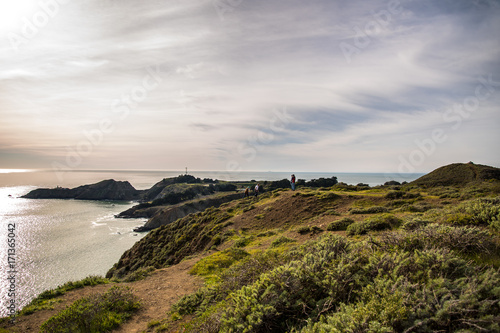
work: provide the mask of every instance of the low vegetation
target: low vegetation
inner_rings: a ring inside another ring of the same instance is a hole
[[[125,320],[131,316],[140,306],[135,296],[127,288],[113,287],[106,292],[101,294],[97,294],[77,300],[73,304],[52,317],[42,324],[41,328],[41,332],[93,332],[97,333],[104,332],[108,332],[117,327]]]
[[[480,331],[493,331],[498,330],[500,292],[497,287],[500,282],[500,274],[497,269],[471,265],[452,249],[434,247],[438,239],[427,242],[425,238],[419,249],[407,249],[407,234],[397,239],[381,237],[375,244],[369,240],[356,241],[343,237],[328,234],[283,253],[266,251],[233,267],[230,272],[222,275],[219,283],[182,299],[176,304],[175,311],[184,314],[195,314],[197,319],[191,321],[185,327],[187,332],[341,332],[368,331],[385,332],[457,330]],[[271,258],[264,266],[262,258]],[[235,276],[243,277],[235,283]]]
[[[104,284],[109,283],[108,279],[98,276],[90,276],[78,281],[71,281],[64,284],[56,288],[45,291],[40,294],[21,310],[20,314],[24,315],[28,315],[33,313],[39,310],[48,309],[52,308],[54,304],[61,300],[55,298],[63,295],[67,292],[76,289],[82,288],[86,286],[92,286],[100,284]]]

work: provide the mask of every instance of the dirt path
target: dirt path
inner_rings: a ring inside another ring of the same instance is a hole
[[[175,302],[183,296],[193,292],[197,289],[202,286],[203,282],[200,278],[189,274],[189,270],[196,262],[200,258],[193,258],[182,262],[177,265],[155,271],[149,276],[142,280],[129,283],[113,283],[73,290],[60,297],[62,302],[56,304],[52,310],[46,310],[38,311],[30,315],[23,316],[16,318],[15,325],[5,323],[0,326],[7,329],[11,332],[29,333],[38,332],[42,323],[78,299],[96,293],[101,293],[114,286],[128,286],[139,299],[141,304],[140,310],[131,318],[117,329],[113,332],[125,332],[129,333],[146,331],[148,322],[155,320],[160,320],[167,317],[167,313]]]
[[[167,317],[167,313],[173,304],[183,296],[193,292],[203,285],[203,281],[199,278],[188,273],[189,269],[195,264],[198,259],[189,259],[168,268],[158,270],[146,279],[129,284],[134,294],[140,299],[141,305],[141,309],[129,320],[113,332],[129,333],[136,332],[142,332],[146,330],[147,324],[153,320],[160,320]]]

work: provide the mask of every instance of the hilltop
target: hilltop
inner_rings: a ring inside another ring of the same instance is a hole
[[[398,186],[391,185],[374,187],[337,184],[320,187],[299,187],[297,191],[269,186],[267,191],[257,197],[240,198],[186,216],[151,231],[121,257],[99,284],[65,292],[65,287],[56,290],[33,302],[28,314],[20,314],[14,327],[5,322],[1,326],[16,332],[28,332],[48,321],[52,325],[66,325],[69,314],[90,318],[84,308],[77,309],[75,301],[93,294],[104,295],[114,288],[130,288],[130,297],[138,302],[137,309],[132,307],[123,314],[108,315],[124,321],[115,331],[120,332],[268,332],[382,331],[412,332],[465,330],[469,332],[498,331],[500,320],[500,270],[500,181],[475,182],[473,187],[453,186],[420,186],[414,183]]]
[[[470,162],[466,164],[460,163],[451,164],[439,168],[410,183],[415,185],[427,187],[448,186],[463,186],[475,183],[479,183],[491,180],[500,180],[500,169],[494,167],[476,164]]]

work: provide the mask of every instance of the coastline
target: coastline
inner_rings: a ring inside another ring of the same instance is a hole
[[[20,204],[16,209],[21,209],[23,204],[37,204],[27,209],[31,211],[24,222],[14,221],[18,227],[18,238],[25,237],[28,233],[27,225],[32,223],[33,220],[38,220],[44,216],[50,216],[50,212],[37,213],[36,209],[48,209],[42,207],[50,202],[54,208],[58,206],[59,201],[48,202],[43,199],[32,200],[16,198],[15,197],[25,194],[29,191],[44,185],[48,187],[60,186],[61,183],[55,183],[48,175],[54,177],[53,172],[41,171],[26,171],[17,173],[0,173],[0,180],[4,184],[22,184],[25,186],[4,186],[0,187],[3,202],[9,204],[16,203]],[[93,171],[75,171],[71,173],[71,177],[68,177],[65,184],[74,184],[78,186],[92,183],[93,179],[101,180],[107,177],[120,178],[124,180],[133,179],[132,185],[146,189],[156,182],[169,175],[163,172],[153,171],[121,171],[117,172],[105,171],[104,174],[97,170]],[[19,291],[23,294],[28,294],[34,296],[38,293],[46,289],[55,288],[69,279],[60,280],[57,284],[48,284],[47,278],[51,269],[45,269],[47,275],[35,278],[45,287],[33,287],[38,283],[26,277],[18,276]],[[338,173],[339,180],[346,179],[353,177],[355,183],[360,182],[380,182],[395,179],[386,174],[366,173],[361,174],[349,173]],[[236,174],[243,179],[249,180],[255,178],[261,179],[265,177],[269,180],[281,179],[281,177],[286,177],[285,173],[264,172],[254,173],[237,173],[230,176],[237,179]],[[122,212],[126,209],[119,208],[108,215],[107,222],[102,222],[107,219],[101,216],[92,222],[90,228],[99,229],[103,232],[109,233],[109,230],[105,231],[106,223],[112,223],[111,217]],[[114,254],[116,260],[112,262],[104,269],[99,269],[101,273],[91,269],[84,276],[80,275],[78,278],[96,274],[104,275],[113,265],[133,244],[128,247],[122,249],[119,254]],[[118,237],[124,237],[133,233],[133,226],[130,224],[126,231],[116,229],[110,234],[114,234],[111,239]],[[27,265],[33,265],[32,258],[24,257],[19,257],[18,264],[23,269],[28,269]],[[112,207],[118,203],[94,202],[91,201],[87,202],[83,201],[80,205],[97,207],[108,204]],[[333,173],[309,173],[303,178],[310,179],[318,177],[326,177],[336,175]],[[63,276],[73,269],[66,267],[58,267],[51,270],[61,271]],[[96,267],[94,260],[87,260],[78,266],[92,267]],[[44,241],[33,237],[30,231],[30,239],[25,241],[37,244]],[[79,204],[71,200],[67,201],[63,200],[61,203],[70,205]],[[67,226],[60,227],[67,235],[71,234]],[[26,305],[28,301],[24,300],[18,303],[19,308]],[[140,219],[135,226],[142,226],[144,223],[144,219]],[[68,258],[68,262],[82,260],[75,257]],[[82,242],[75,238],[70,241],[77,244]],[[26,192],[17,194],[12,191],[16,189]],[[36,259],[44,265],[48,264],[43,260]],[[135,203],[130,202],[125,205],[132,207]],[[76,222],[66,220],[65,224],[70,224]],[[171,175],[179,175],[179,172],[171,172]],[[56,262],[61,260],[56,258],[50,260]],[[64,239],[65,236],[59,235],[60,239]],[[84,247],[78,252],[85,252]],[[201,174],[200,176],[209,176],[209,174]],[[415,179],[419,174],[412,175]],[[7,177],[11,181],[4,181]],[[131,223],[123,220],[119,222]],[[17,244],[24,244],[21,240]],[[59,240],[54,240],[50,242],[58,242]],[[301,174],[298,174],[298,178],[301,178]],[[121,202],[118,207],[125,203]],[[141,234],[141,238],[145,235],[146,234]],[[8,197],[8,195],[13,195],[13,197]],[[109,250],[104,250],[104,252],[109,252]],[[93,245],[87,245],[88,248]]]

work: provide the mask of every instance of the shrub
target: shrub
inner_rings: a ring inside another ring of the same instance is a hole
[[[132,272],[123,278],[124,283],[125,282],[131,282],[141,280],[150,275],[150,273],[154,271],[156,269],[155,268],[151,266],[147,266],[149,267],[140,268],[137,270]]]
[[[71,281],[64,284],[54,289],[47,290],[41,293],[26,306],[21,310],[21,314],[31,314],[39,310],[52,308],[54,303],[56,303],[59,301],[54,301],[53,298],[63,295],[67,292],[76,289],[82,288],[86,286],[92,286],[100,284],[105,284],[109,283],[109,280],[100,276],[92,275],[78,281]]]
[[[297,231],[298,233],[303,234],[312,233],[314,234],[319,233],[323,231],[320,227],[316,226],[302,226],[297,229]]]
[[[487,225],[495,229],[500,230],[500,199],[498,198],[490,199],[492,198],[483,198],[462,203],[457,207],[456,211],[460,214],[458,218],[451,218],[451,223],[462,225],[472,224],[473,225]]]
[[[80,299],[76,301],[70,306],[60,312],[43,323],[41,327],[41,332],[107,332],[118,326],[122,322],[132,315],[131,313],[137,310],[140,306],[135,296],[126,288],[113,287],[103,294],[99,294]]]
[[[389,212],[389,209],[385,207],[379,206],[371,206],[373,207],[363,208],[354,208],[350,210],[350,213],[353,214],[372,214],[385,213]]]
[[[306,234],[310,232],[311,232],[311,230],[310,226],[300,226],[297,230],[298,233],[301,234]]]
[[[417,229],[423,227],[430,223],[426,220],[424,220],[419,217],[411,216],[404,221],[401,227],[403,230],[407,230],[409,231]]]
[[[287,243],[291,243],[296,241],[295,240],[284,236],[280,236],[271,243],[271,247],[274,248],[283,245]]]
[[[337,216],[342,215],[336,211],[334,210],[336,209],[329,209],[327,210],[320,215],[333,215]]]
[[[240,260],[249,255],[247,252],[241,249],[232,247],[223,251],[215,253],[207,257],[202,259],[195,264],[189,273],[203,276],[207,276],[218,272],[229,267],[234,263],[239,260]]]
[[[385,196],[385,198],[393,200],[396,199],[401,199],[403,198],[405,193],[401,191],[389,191]]]
[[[332,222],[327,226],[327,230],[330,231],[335,231],[346,230],[348,226],[354,222],[354,220],[350,218],[344,217],[344,218]]]
[[[327,192],[321,193],[317,196],[318,198],[318,199],[326,201],[333,201],[338,199],[342,197],[341,196],[333,192],[329,191]]]
[[[254,238],[253,236],[249,236],[247,237],[242,237],[235,241],[234,245],[235,247],[239,247],[241,248],[246,246],[252,242]]]
[[[350,236],[357,235],[362,235],[367,233],[370,231],[378,231],[390,229],[394,226],[396,226],[402,221],[391,214],[384,214],[384,215],[372,217],[360,222],[355,222],[349,225],[346,230],[346,234]]]
[[[432,223],[408,232],[399,232],[385,233],[382,238],[384,244],[389,246],[403,249],[407,251],[423,250],[438,247],[444,248],[455,251],[460,254],[491,254],[496,252],[497,248],[496,242],[493,235],[489,232],[475,227],[456,227]]]
[[[281,255],[276,252],[261,253],[258,262],[249,257],[225,271],[218,286],[193,300],[201,311],[192,322],[188,332],[403,332],[426,331],[498,331],[500,272],[494,269],[477,267],[445,248],[438,248],[430,244],[417,250],[389,244],[385,239],[355,242],[343,237],[327,234],[316,240],[308,242]],[[416,235],[421,242],[428,242],[416,232],[399,232],[398,235]]]

